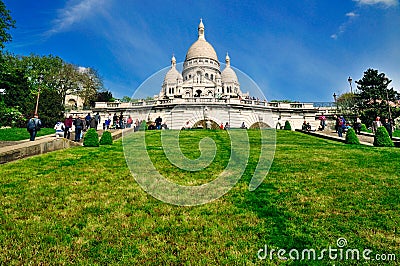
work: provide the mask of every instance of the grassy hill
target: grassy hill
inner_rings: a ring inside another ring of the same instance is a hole
[[[400,252],[399,214],[400,210],[400,149],[352,146],[319,139],[296,132],[279,131],[274,162],[263,184],[254,193],[247,190],[257,159],[258,131],[249,131],[252,146],[251,159],[243,177],[235,187],[220,199],[205,205],[194,207],[180,207],[163,203],[146,194],[138,185],[126,165],[121,141],[117,141],[114,145],[95,148],[78,147],[26,159],[0,166],[0,262],[7,264],[41,264],[48,265],[65,264],[98,265],[109,264],[132,265],[179,265],[183,264],[202,265],[286,264],[291,265],[357,265],[357,260],[329,260],[326,253],[324,260],[284,261],[279,259],[276,250],[272,259],[259,260],[257,253],[267,245],[269,249],[285,249],[287,257],[290,249],[316,249],[318,257],[323,249],[337,248],[337,240],[344,237],[347,241],[346,249],[372,250],[371,256],[378,254],[396,254],[399,262]],[[181,138],[191,140],[182,145],[189,157],[198,157],[198,142],[193,140],[210,134],[206,131],[187,131],[181,133]],[[159,132],[151,132],[147,138],[149,145],[148,151],[154,161],[165,160],[160,148]],[[213,138],[222,152],[230,152],[226,149],[227,137],[225,131],[213,132]],[[177,178],[173,167],[162,161],[162,169],[172,179]],[[192,178],[202,182],[213,179],[212,175],[205,178],[204,173],[192,174]],[[213,166],[212,174],[226,163],[226,154],[220,156],[221,162]]]

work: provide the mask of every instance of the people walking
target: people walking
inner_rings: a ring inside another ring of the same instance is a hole
[[[64,138],[70,139],[70,135],[73,123],[73,119],[71,114],[69,117],[65,119],[64,124],[65,128],[64,133]]]
[[[90,127],[90,123],[92,118],[89,112],[88,114],[85,118],[85,124],[86,128],[89,128]]]
[[[354,122],[354,129],[356,133],[356,134],[360,134],[361,130],[362,122],[359,116],[357,116]]]
[[[326,125],[326,116],[325,118],[324,114],[320,114],[322,115],[319,117],[320,122],[321,130],[324,130]]]
[[[337,122],[338,127],[337,128],[338,135],[339,137],[343,137],[343,132],[346,127],[346,122],[343,116],[339,116],[341,117],[338,117]]]
[[[81,138],[82,131],[84,127],[84,122],[79,115],[75,120],[74,122],[75,128],[75,137],[74,141],[77,142],[79,142]]]
[[[37,114],[30,118],[27,124],[27,130],[30,134],[30,141],[34,141],[37,133],[37,131],[39,131],[42,125],[41,121],[38,116]]]

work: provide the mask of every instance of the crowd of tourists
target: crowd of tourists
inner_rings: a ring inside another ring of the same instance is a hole
[[[335,114],[334,118],[335,124],[334,128],[339,137],[343,137],[343,133],[347,132],[351,128],[355,129],[356,134],[361,134],[362,122],[359,116],[355,117],[354,121],[351,122],[345,119],[343,115],[336,116]],[[375,134],[378,128],[382,126],[385,127],[391,139],[392,138],[395,126],[392,120],[385,118],[382,122],[380,117],[378,115],[372,123],[372,125],[369,129]],[[324,131],[327,125],[326,118],[323,114],[319,118],[319,122],[318,131]],[[302,125],[302,130],[307,131],[313,131],[312,127],[310,123],[305,120]]]

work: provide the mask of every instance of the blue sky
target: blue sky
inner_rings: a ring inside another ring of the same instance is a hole
[[[150,76],[161,69],[170,65],[170,57],[174,54],[178,62],[182,62],[190,45],[197,39],[198,19],[203,18],[206,39],[213,45],[220,61],[224,62],[225,54],[229,52],[231,64],[251,77],[260,87],[268,100],[277,99],[287,99],[307,102],[318,101],[333,101],[332,93],[340,94],[350,90],[347,80],[349,76],[358,81],[366,69],[373,68],[385,73],[393,81],[391,85],[400,92],[400,9],[399,0],[348,0],[326,1],[317,0],[205,1],[175,1],[83,0],[42,0],[38,1],[24,0],[5,0],[4,2],[17,22],[17,28],[12,30],[13,41],[7,44],[6,49],[14,54],[27,55],[32,53],[40,55],[56,55],[73,64],[97,69],[106,86],[116,97],[129,96]]]

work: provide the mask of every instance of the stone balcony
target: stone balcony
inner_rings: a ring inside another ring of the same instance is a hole
[[[180,105],[185,104],[189,105],[194,104],[196,105],[201,104],[226,105],[228,104],[233,105],[238,105],[258,107],[266,107],[270,109],[314,109],[313,103],[293,103],[271,102],[256,100],[247,99],[229,98],[225,99],[211,98],[175,98],[171,99],[165,99],[145,101],[129,102],[95,102],[95,109],[110,109],[108,108],[117,109],[126,109],[145,106],[151,106],[176,105]]]

